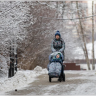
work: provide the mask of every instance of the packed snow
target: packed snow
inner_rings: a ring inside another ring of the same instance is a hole
[[[67,79],[72,80],[78,79],[81,80],[87,80],[87,82],[85,83],[78,84],[75,90],[70,92],[70,94],[79,95],[77,94],[82,95],[96,95],[96,90],[95,92],[96,88],[96,81],[95,83],[96,79],[96,71],[72,71],[68,72],[70,71],[66,72],[67,73],[78,74],[83,76],[78,77],[74,77],[72,79],[72,77]]]
[[[52,86],[48,87],[48,91],[43,95],[59,95],[57,94],[66,95],[96,95],[96,81],[95,83],[96,79],[96,72],[94,71],[73,71],[69,70],[71,71],[65,71],[66,76],[68,74],[74,74],[75,75],[76,74],[81,75],[76,77],[67,78],[65,82],[67,82],[68,80],[69,84],[67,84],[61,85],[64,83],[60,84],[56,84]],[[75,83],[71,84],[70,85],[71,80],[72,82],[76,80],[76,79],[79,80],[83,80],[81,81],[86,80],[88,81],[84,83],[80,83],[80,82],[77,84],[73,84]],[[63,93],[63,92],[60,93],[61,90],[67,90],[65,89],[70,90],[70,92],[68,91],[67,93],[67,91]],[[51,93],[53,89],[53,92],[55,88],[56,93]]]
[[[63,88],[67,87],[66,88],[70,86],[71,89],[71,86],[74,90],[75,91],[71,90],[70,93],[61,93],[61,95],[67,94],[67,95],[71,94],[70,95],[74,94],[72,95],[79,94],[96,94],[96,84],[93,83],[96,81],[96,72],[92,70],[91,71],[85,70],[87,71],[83,70],[77,71],[73,70],[75,71],[70,70],[66,70],[64,71],[66,75],[69,74],[76,74],[80,75],[80,77],[76,76],[78,77],[72,77],[66,78],[66,79],[65,83],[66,82],[69,80],[73,80],[73,81],[77,79],[82,80],[86,80],[89,82],[85,83],[81,83],[81,84],[79,83],[78,85],[74,84],[69,84],[65,85],[65,86],[61,84],[57,84],[49,86],[41,90],[47,90],[45,94],[43,95],[47,95],[50,94],[50,91],[56,89],[58,93],[59,90],[61,90],[60,87],[62,88],[65,87]],[[33,69],[35,70],[21,70],[16,73],[14,77],[11,78],[5,77],[0,78],[0,86],[3,86],[1,87],[0,88],[0,95],[3,94],[4,96],[5,92],[12,91],[12,90],[14,91],[16,89],[22,89],[27,86],[27,88],[30,84],[28,83],[32,83],[34,80],[38,80],[37,79],[36,77],[40,75],[48,75],[48,72],[46,68],[44,70],[42,67],[38,66],[35,68]]]

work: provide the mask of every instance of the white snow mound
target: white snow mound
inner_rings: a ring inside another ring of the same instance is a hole
[[[1,87],[0,88],[0,94],[4,93],[5,92],[17,89],[20,89],[25,87],[29,85],[27,84],[34,82],[32,81],[36,80],[36,77],[42,74],[47,74],[48,73],[47,69],[42,69],[42,67],[38,66],[35,68],[33,69],[35,70],[25,70],[17,71],[17,72],[13,77],[9,78],[8,77],[0,78],[0,86],[3,86]]]

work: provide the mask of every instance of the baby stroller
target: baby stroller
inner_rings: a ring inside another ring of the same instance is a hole
[[[53,53],[49,55],[49,63],[47,67],[48,68],[49,82],[53,81],[52,80],[52,78],[58,78],[59,81],[62,82],[60,81],[65,81],[65,75],[63,71],[64,70],[63,59],[63,54],[60,52],[53,52]]]

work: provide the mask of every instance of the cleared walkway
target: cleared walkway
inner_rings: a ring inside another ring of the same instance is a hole
[[[6,94],[9,95],[62,95],[66,94],[67,95],[74,94],[72,95],[77,94],[78,96],[78,92],[76,92],[76,89],[79,88],[77,87],[82,85],[90,82],[90,80],[84,78],[84,80],[82,76],[85,76],[80,74],[76,73],[78,74],[74,73],[76,74],[71,74],[71,72],[69,73],[65,73],[66,77],[66,81],[64,83],[63,81],[61,82],[58,81],[57,78],[53,78],[51,83],[50,84],[48,75],[39,75],[41,76],[37,77],[37,81],[36,79],[33,83],[30,83],[28,87],[26,87],[21,90],[17,89],[17,91],[14,90],[14,91],[7,92]],[[94,82],[96,86],[96,81],[94,81]],[[87,94],[86,92],[88,91],[85,91],[86,95]],[[82,88],[83,92],[85,89],[83,90]],[[81,92],[81,91],[82,90],[78,91]],[[82,79],[79,79],[80,78]]]

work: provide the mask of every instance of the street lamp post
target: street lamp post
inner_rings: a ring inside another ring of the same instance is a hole
[[[10,77],[14,76],[15,70],[17,73],[17,46],[15,41],[15,43],[14,45],[14,41],[13,43],[10,43],[10,64],[9,73],[8,77],[10,78]]]
[[[11,41],[10,43],[10,64],[9,73],[8,77],[10,78],[10,77],[14,76],[14,46],[13,48]]]

